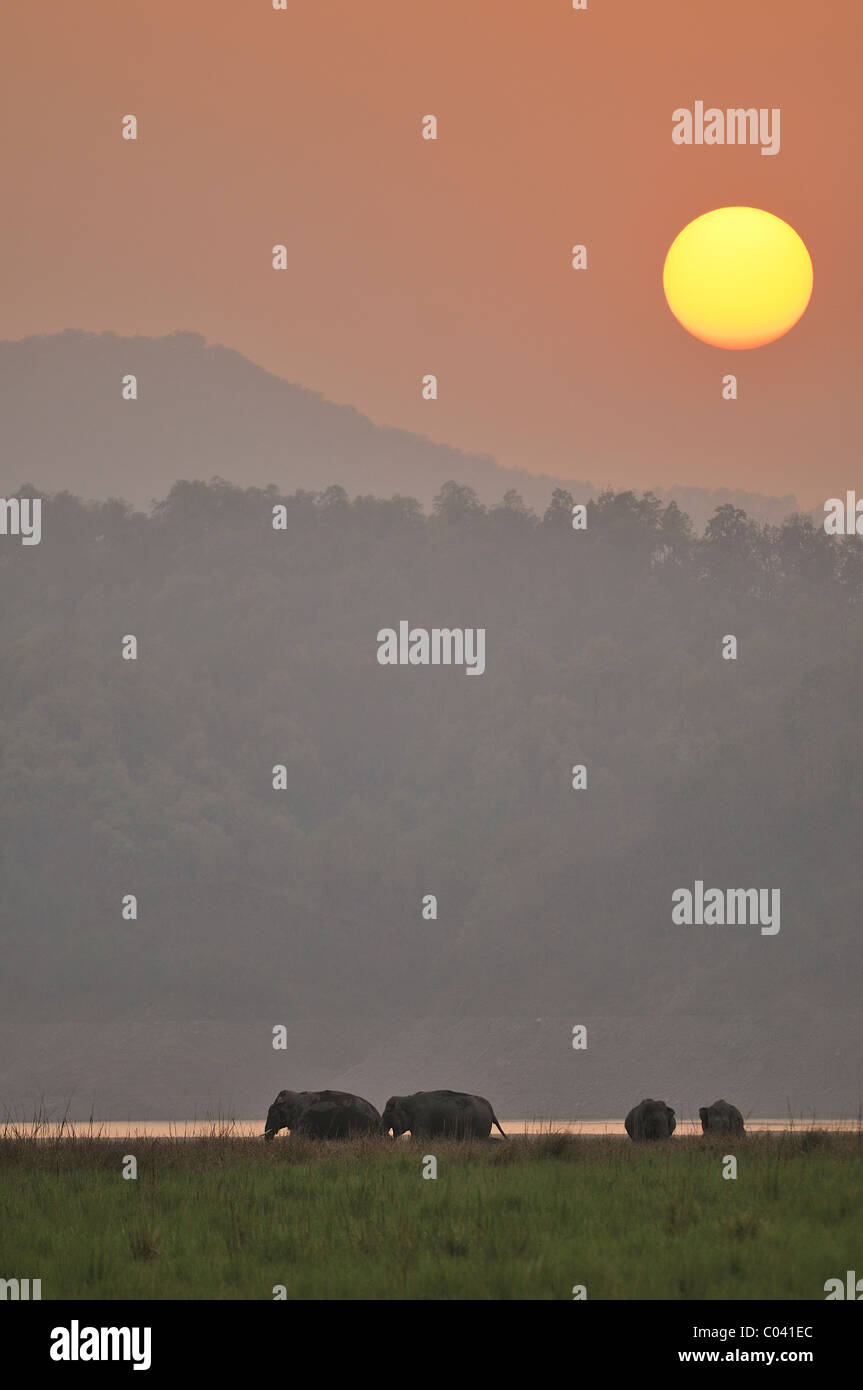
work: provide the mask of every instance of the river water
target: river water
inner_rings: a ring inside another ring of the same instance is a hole
[[[16,1135],[55,1138],[61,1134],[69,1137],[119,1139],[142,1137],[187,1139],[219,1136],[242,1138],[262,1137],[264,1116],[256,1120],[176,1120],[41,1122],[37,1124],[22,1122],[0,1122],[0,1138]],[[501,1125],[507,1135],[514,1137],[556,1133],[596,1136],[621,1136],[625,1134],[623,1119],[540,1120],[501,1119]],[[863,1123],[857,1119],[817,1119],[808,1117],[792,1119],[745,1118],[747,1132],[799,1132],[814,1129],[863,1134]],[[678,1120],[675,1135],[701,1134],[700,1120]]]

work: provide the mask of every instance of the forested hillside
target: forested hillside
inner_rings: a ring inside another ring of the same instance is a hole
[[[557,491],[542,517],[528,512],[515,494],[486,510],[468,487],[445,485],[428,516],[410,499],[349,498],[340,488],[289,496],[217,482],[177,485],[147,516],[119,503],[85,504],[65,493],[44,500],[42,544],[2,537],[2,897],[5,1016],[31,1019],[395,1017],[544,1015],[745,1016],[765,1027],[857,1005],[859,974],[863,543],[829,538],[800,517],[780,527],[757,525],[732,507],[720,508],[699,540],[675,505],[622,492],[590,503],[586,530],[572,530],[570,496]],[[782,931],[769,938],[753,927],[682,927],[671,924],[671,893],[699,878],[719,886],[782,888]],[[376,633],[406,618],[412,626],[485,627],[486,672],[378,665]],[[139,921],[121,920],[121,897],[138,896]],[[738,661],[720,658],[724,634],[739,638]],[[422,920],[421,898],[435,893],[439,919]],[[138,637],[138,661],[121,659],[124,635]],[[575,763],[588,768],[587,790],[570,787]],[[287,790],[272,789],[274,765],[286,765]],[[286,530],[272,529],[275,504],[287,506]]]

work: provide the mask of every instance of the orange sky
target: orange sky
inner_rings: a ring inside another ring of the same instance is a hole
[[[583,14],[562,0],[293,0],[283,14],[264,0],[85,0],[71,6],[5,0],[2,30],[2,338],[77,328],[149,335],[192,329],[371,417],[530,469],[628,486],[682,483],[796,495],[806,506],[863,483],[858,467],[857,318],[861,287],[858,89],[862,23],[858,5],[800,0],[592,0]],[[748,353],[722,352],[691,339],[670,317],[660,288],[663,255],[681,227],[699,213],[731,202],[761,206],[789,221],[807,242],[815,267],[815,293],[804,319],[783,341]],[[755,148],[677,147],[671,142],[671,112],[700,98],[712,106],[781,107],[782,153],[770,159]],[[589,245],[589,271],[571,271],[568,248],[578,240]],[[441,400],[422,402],[419,379],[428,371],[440,376]],[[740,378],[740,400],[721,401],[720,377],[733,369]],[[420,118],[431,111],[441,122],[437,144],[420,140]],[[292,266],[281,275],[270,268],[270,247],[285,242]],[[120,140],[120,121],[130,111],[140,119],[138,144]]]

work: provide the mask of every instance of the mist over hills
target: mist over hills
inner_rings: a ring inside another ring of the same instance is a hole
[[[725,1093],[748,1113],[852,1115],[863,1093],[859,975],[859,843],[863,701],[863,540],[833,538],[804,518],[771,528],[727,506],[696,539],[676,505],[610,492],[589,503],[587,530],[573,532],[569,498],[559,494],[539,519],[516,501],[486,509],[468,487],[444,485],[428,517],[410,500],[194,483],[177,483],[148,516],[113,502],[84,504],[67,493],[46,497],[41,545],[1,538],[0,920],[3,924],[1,1105],[26,1108],[43,1096],[106,1116],[168,1118],[223,1104],[248,1117],[280,1086],[346,1085],[385,1100],[388,1089],[452,1086],[490,1092],[500,1115],[619,1115],[643,1093],[696,1105]],[[488,632],[486,672],[379,664],[377,632],[405,618],[418,626],[483,626]],[[765,937],[756,926],[676,926],[671,893],[699,878],[709,886],[782,890],[781,932]],[[588,1052],[571,1050],[573,1024],[589,1027]],[[735,632],[741,657],[724,662],[720,642]],[[288,1028],[288,1052],[272,1050],[272,1027]],[[137,635],[138,660],[122,660],[122,639]],[[588,789],[572,789],[572,765],[587,767]],[[438,896],[438,918],[422,917],[422,897]],[[120,912],[128,893],[139,899],[135,921]],[[273,787],[274,766],[286,768],[285,790]],[[284,529],[273,529],[273,506],[284,507]]]
[[[141,508],[168,492],[175,480],[221,478],[244,487],[274,484],[282,491],[339,484],[350,493],[414,496],[427,507],[442,484],[452,478],[475,489],[482,503],[498,502],[510,488],[519,491],[528,507],[543,511],[555,487],[566,487],[584,501],[615,480],[607,461],[581,458],[578,438],[572,441],[578,477],[561,478],[500,467],[491,456],[469,454],[407,431],[378,426],[351,406],[334,404],[313,391],[278,378],[227,347],[207,344],[199,333],[180,333],[156,339],[70,331],[0,343],[0,418],[4,424],[0,484],[6,495],[28,480],[48,491],[68,490],[87,499],[125,498]],[[653,489],[662,500],[675,499],[700,532],[718,504],[733,503],[754,519],[779,523],[798,508],[793,494],[775,499],[737,490],[693,488],[684,484]],[[123,401],[120,384],[127,373],[138,378],[138,400]]]

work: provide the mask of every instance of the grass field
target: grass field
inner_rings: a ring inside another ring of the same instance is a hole
[[[640,1147],[625,1139],[550,1135],[490,1144],[398,1143],[382,1140],[322,1144],[282,1138],[269,1145],[215,1132],[207,1139],[0,1138],[0,1278],[41,1278],[43,1299],[273,1299],[275,1286],[284,1285],[289,1299],[571,1299],[574,1285],[585,1285],[588,1299],[824,1299],[824,1281],[863,1267],[863,1136],[812,1130],[729,1141],[686,1138]],[[738,1157],[737,1180],[722,1179],[724,1154]],[[122,1178],[124,1155],[136,1156],[137,1179]],[[422,1178],[425,1154],[437,1157],[437,1178]]]

